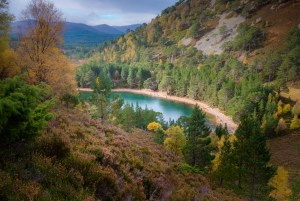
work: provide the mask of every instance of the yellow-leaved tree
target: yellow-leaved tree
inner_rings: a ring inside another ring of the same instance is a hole
[[[8,47],[4,49],[6,50],[0,51],[0,79],[3,79],[8,77],[12,77],[20,73],[20,69],[16,61],[16,55],[14,51],[10,48],[7,46]],[[0,41],[0,47],[1,45],[5,45],[7,44],[2,44]]]
[[[291,122],[290,127],[290,129],[296,129],[300,128],[300,120],[296,114]]]
[[[291,195],[291,191],[288,185],[288,173],[283,167],[279,166],[277,169],[276,174],[270,181],[268,185],[275,189],[270,193],[270,197],[271,197],[278,201],[287,201],[290,195]]]
[[[3,79],[8,77],[12,77],[19,73],[21,69],[17,66],[15,53],[9,46],[9,39],[8,32],[10,24],[10,23],[13,19],[13,16],[9,14],[8,9],[8,4],[7,0],[0,0],[0,79]]]
[[[283,118],[280,118],[279,122],[278,120],[278,124],[275,130],[277,134],[279,134],[285,130],[286,129],[287,129],[286,123],[284,119]]]
[[[278,102],[277,110],[277,114],[280,115],[283,113],[283,104],[281,100]]]
[[[300,100],[298,100],[294,106],[292,110],[292,113],[295,115],[300,115]]]
[[[156,122],[152,122],[148,124],[147,128],[149,131],[153,131],[156,132],[157,130],[162,128],[161,124]]]
[[[171,127],[165,131],[165,133],[168,137],[165,139],[164,143],[165,147],[173,152],[178,155],[180,155],[181,154],[183,149],[186,144],[186,137],[185,137],[183,128],[182,128],[178,126],[173,126]]]
[[[32,0],[23,12],[23,18],[28,25],[25,33],[21,33],[20,44],[17,52],[18,54],[18,62],[22,69],[22,71],[27,73],[31,83],[37,83],[44,82],[50,85],[54,90],[57,95],[61,95],[66,92],[71,93],[75,88],[74,71],[75,69],[64,55],[61,49],[62,39],[64,24],[61,12],[55,7],[53,3],[50,3],[45,0]]]
[[[285,104],[283,108],[283,113],[285,114],[291,111],[291,105],[289,104]]]

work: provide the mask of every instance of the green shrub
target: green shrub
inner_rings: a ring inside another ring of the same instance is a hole
[[[251,51],[261,46],[265,38],[264,32],[257,28],[257,27],[241,24],[238,28],[237,30],[238,34],[234,40],[224,43],[223,48],[226,50],[236,50],[234,51],[240,50]]]
[[[192,173],[201,174],[202,172],[201,170],[195,167],[185,163],[182,163],[179,168],[180,172],[185,173]]]
[[[187,30],[186,37],[191,38],[189,37],[193,38],[198,36],[197,35],[199,31],[200,27],[201,29],[201,24],[197,21],[195,22],[194,22],[192,26]]]
[[[296,27],[292,29],[289,34],[287,38],[286,39],[287,45],[287,49],[290,50],[291,50],[297,47],[300,43],[300,28],[298,27]]]
[[[290,200],[293,201],[295,201],[300,200],[300,179],[296,179],[292,184],[291,188],[292,190],[292,195],[290,196]]]
[[[74,107],[75,106],[78,104],[79,104],[79,100],[78,96],[68,93],[67,93],[63,94],[63,95],[61,99],[61,103],[62,101],[67,107],[72,106]]]
[[[6,79],[0,82],[0,134],[2,137],[2,142],[9,143],[17,141],[23,139],[27,140],[32,139],[39,134],[42,129],[46,126],[48,122],[52,117],[52,115],[49,111],[53,104],[53,100],[49,99],[50,92],[48,87],[44,84],[42,84],[35,86],[27,84],[20,76],[12,78]]]
[[[163,144],[163,143],[165,139],[165,135],[163,130],[162,129],[158,129],[155,133],[154,136],[155,134],[154,142],[158,144]]]

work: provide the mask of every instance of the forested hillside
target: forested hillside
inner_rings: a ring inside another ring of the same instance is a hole
[[[300,50],[300,5],[298,1],[241,1],[237,0],[227,1],[186,0],[180,1],[173,6],[166,9],[148,24],[113,41],[108,43],[90,58],[89,62],[77,69],[76,78],[79,87],[94,88],[95,84],[93,80],[100,75],[111,81],[114,87],[141,89],[147,89],[165,92],[170,95],[185,97],[206,102],[213,107],[217,107],[232,117],[240,126],[236,133],[237,136],[248,133],[247,128],[258,128],[250,132],[262,133],[267,139],[273,139],[271,145],[276,144],[276,139],[280,140],[283,135],[286,140],[293,135],[299,135],[300,129],[299,111],[300,97],[300,64],[299,60]],[[229,160],[239,160],[227,154],[232,150],[236,150],[239,145],[231,142],[229,141],[221,145],[219,153],[215,155],[214,161],[222,160],[221,164],[226,165],[225,169],[219,167],[214,170],[215,174],[226,174],[231,176],[230,171],[233,167],[228,166]],[[272,161],[277,165],[282,165],[293,172],[293,178],[289,182],[294,182],[299,176],[298,165],[293,165],[277,156]],[[250,195],[244,187],[237,188],[230,183],[237,180],[222,175],[219,182],[222,186],[226,186],[242,194]],[[299,154],[294,148],[299,146],[299,138],[288,148]],[[268,160],[268,154],[261,152],[262,160]],[[253,124],[244,121],[249,115]],[[184,123],[178,122],[174,124],[186,127]],[[262,199],[263,194],[255,194]],[[266,168],[264,176],[268,177]],[[244,124],[245,128],[240,128]]]
[[[154,90],[165,91],[169,94],[179,96],[187,96],[191,98],[204,101],[223,110],[238,122],[243,114],[251,112],[257,113],[262,122],[266,134],[271,138],[281,134],[278,130],[275,132],[279,120],[286,123],[289,127],[292,118],[290,114],[292,107],[299,98],[287,99],[289,94],[282,98],[280,96],[282,92],[287,92],[289,87],[298,90],[300,73],[299,64],[300,44],[299,11],[300,6],[298,1],[220,1],[190,0],[188,1],[180,1],[175,5],[165,10],[149,24],[125,35],[103,47],[99,52],[94,55],[90,62],[77,70],[77,80],[80,87],[92,87],[92,81],[101,69],[112,79],[116,87],[147,88]],[[275,15],[282,16],[277,20],[272,20]],[[295,113],[297,119],[298,112]]]
[[[32,0],[24,10],[24,18],[33,20],[37,22],[21,36],[17,46],[13,50],[9,45],[8,30],[13,17],[8,11],[8,2],[3,0],[0,4],[0,111],[0,200],[21,200],[114,200],[180,200],[184,199],[195,200],[242,200],[242,198],[223,188],[217,188],[202,174],[202,170],[191,166],[186,163],[181,152],[185,141],[182,128],[173,126],[170,130],[166,128],[166,135],[160,128],[159,143],[154,138],[155,133],[134,128],[139,127],[145,129],[150,122],[158,120],[159,113],[139,108],[134,109],[129,105],[122,107],[123,101],[118,99],[109,101],[110,86],[107,78],[107,84],[103,85],[102,77],[94,80],[96,84],[94,96],[91,103],[79,101],[74,78],[74,67],[63,53],[61,49],[62,44],[63,22],[60,12],[55,5],[44,0]],[[166,147],[161,145],[168,133]],[[174,143],[178,137],[183,140]],[[123,113],[132,115],[125,117]],[[112,125],[115,121],[117,125]]]

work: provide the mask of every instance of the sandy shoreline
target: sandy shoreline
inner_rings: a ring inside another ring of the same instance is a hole
[[[139,89],[135,89],[117,88],[119,89],[114,89],[111,91],[116,92],[127,92],[145,95],[161,98],[193,105],[194,105],[198,104],[201,109],[205,112],[215,116],[217,125],[218,124],[222,124],[223,125],[227,124],[228,129],[232,134],[237,129],[238,125],[233,121],[231,117],[226,115],[221,111],[217,108],[213,108],[211,107],[207,104],[203,102],[195,100],[185,97],[180,97],[167,95],[167,93],[165,92],[159,92],[146,89],[138,90]],[[81,91],[88,92],[94,91],[92,89],[86,88],[80,88],[77,90]]]

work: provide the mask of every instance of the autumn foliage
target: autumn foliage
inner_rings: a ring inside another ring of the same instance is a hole
[[[9,28],[9,25],[10,21],[14,18],[7,12],[8,6],[7,1],[5,0],[1,0],[0,3],[0,79],[3,79],[8,77],[12,77],[17,74],[20,73],[20,68],[17,66],[16,61],[16,57],[15,53],[9,46],[8,40],[9,40],[8,32]]]
[[[147,128],[149,131],[153,131],[156,132],[157,130],[162,128],[161,124],[156,122],[152,122],[148,124]]]
[[[43,0],[32,0],[23,13],[23,17],[28,23],[28,31],[21,36],[20,45],[17,51],[19,66],[21,66],[22,71],[28,74],[30,82],[35,84],[37,83],[44,82],[52,86],[56,94],[61,95],[67,91],[72,91],[75,87],[75,83],[73,79],[75,68],[71,65],[69,60],[65,57],[61,49],[63,26],[64,26],[61,12],[55,8],[54,3],[49,3]]]
[[[271,197],[278,201],[287,201],[292,192],[291,191],[288,185],[288,172],[282,167],[280,166],[277,168],[276,175],[270,180],[269,185],[275,189],[270,193],[270,197]]]
[[[178,155],[182,154],[182,151],[184,147],[186,144],[186,138],[184,134],[183,128],[182,128],[178,126],[173,126],[166,130],[165,133],[167,136],[167,137],[164,142],[164,146],[165,145],[167,149],[171,150],[173,152]]]

